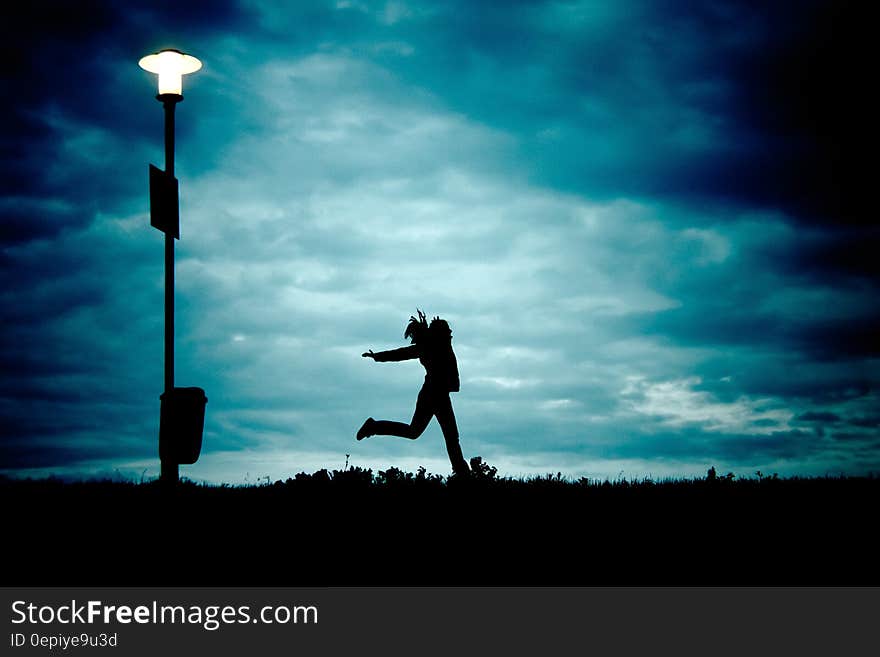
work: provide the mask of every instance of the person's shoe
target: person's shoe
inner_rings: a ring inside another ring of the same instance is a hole
[[[375,422],[372,417],[369,417],[358,431],[355,438],[359,441],[367,437],[374,435],[372,430],[374,422]]]

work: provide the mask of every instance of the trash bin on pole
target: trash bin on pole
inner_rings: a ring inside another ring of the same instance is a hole
[[[159,451],[161,460],[182,464],[192,464],[197,461],[201,448],[207,398],[203,389],[196,387],[174,387],[170,395],[166,392],[161,395]]]

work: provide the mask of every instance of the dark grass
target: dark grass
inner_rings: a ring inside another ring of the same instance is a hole
[[[0,482],[6,541],[5,585],[139,586],[152,585],[202,586],[495,585],[880,585],[875,529],[880,478],[734,478],[626,481],[568,480],[551,475],[524,480],[500,478],[483,463],[476,478],[464,481],[391,469],[377,473],[361,469],[303,474],[273,484],[232,487],[182,483],[172,490],[157,483],[80,482],[5,479]]]

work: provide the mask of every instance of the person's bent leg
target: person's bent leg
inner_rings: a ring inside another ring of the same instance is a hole
[[[423,388],[419,394],[415,410],[411,422],[407,424],[401,422],[385,420],[373,420],[370,430],[373,435],[382,435],[397,436],[415,440],[423,433],[434,413],[432,408],[430,395]]]
[[[411,428],[409,424],[396,421],[382,420],[374,420],[370,429],[372,435],[379,435],[396,436],[413,439]]]

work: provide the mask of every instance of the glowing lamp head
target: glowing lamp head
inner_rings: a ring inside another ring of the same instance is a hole
[[[150,72],[158,74],[158,92],[159,96],[167,95],[182,96],[182,76],[198,71],[202,66],[201,61],[194,57],[173,49],[167,49],[141,58],[139,62],[140,67]]]

